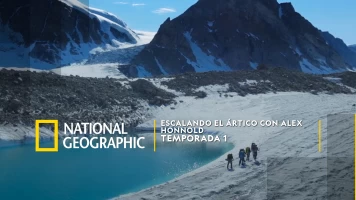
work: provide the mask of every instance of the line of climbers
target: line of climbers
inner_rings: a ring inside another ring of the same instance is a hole
[[[250,147],[246,147],[245,149],[240,149],[239,154],[239,166],[245,166],[245,157],[247,157],[247,161],[250,161],[250,155],[252,151],[254,161],[256,162],[257,160],[257,153],[259,150],[259,149],[255,143],[252,143],[251,145],[251,149]],[[232,170],[233,169],[232,164],[233,159],[234,161],[233,154],[228,154],[227,159],[226,159],[228,163],[227,164],[227,168],[228,170]],[[229,167],[230,164],[230,169]]]

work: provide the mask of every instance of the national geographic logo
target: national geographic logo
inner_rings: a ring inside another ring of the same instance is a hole
[[[120,148],[129,149],[143,149],[146,147],[141,143],[146,138],[142,136],[130,136],[127,131],[125,131],[125,123],[118,124],[120,123],[64,123],[63,126],[64,127],[62,145],[64,149],[107,149],[112,148],[116,149]],[[58,120],[55,120],[36,120],[35,125],[35,152],[58,152],[59,135]],[[54,144],[53,147],[40,147],[41,136],[40,135],[40,124],[53,124],[54,128],[53,129],[53,140]]]
[[[58,120],[36,120],[35,125],[35,151],[38,152],[58,152]],[[54,126],[54,134],[53,138],[54,142],[54,146],[49,148],[41,148],[40,145],[40,124],[53,124]]]

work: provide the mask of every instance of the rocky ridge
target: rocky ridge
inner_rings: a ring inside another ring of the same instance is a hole
[[[120,70],[127,75],[134,77],[163,75],[190,72],[225,71],[255,69],[259,64],[263,64],[316,74],[329,73],[346,70],[356,66],[350,66],[343,58],[323,37],[318,29],[296,11],[291,3],[279,3],[275,0],[200,0],[175,19],[168,18],[160,27],[152,42],[145,47],[133,60],[130,65],[120,66]]]
[[[356,45],[349,45],[348,47],[353,51],[356,53]]]
[[[300,72],[287,70],[283,68],[270,68],[270,69],[251,71],[244,70],[231,72],[216,72],[194,73],[187,73],[175,76],[175,78],[169,81],[164,81],[161,83],[169,88],[183,93],[188,96],[195,96],[200,98],[205,97],[201,90],[202,87],[212,85],[227,85],[227,89],[225,91],[221,91],[221,96],[229,97],[226,93],[235,93],[241,96],[245,96],[249,94],[260,94],[272,92],[306,92],[316,94],[320,93],[335,94],[342,93],[347,94],[354,93],[347,86],[355,88],[356,73],[350,72],[341,73],[333,76],[346,79],[343,82],[345,86],[335,83],[325,79],[320,75],[313,75]]]
[[[356,51],[352,50],[352,47],[348,47],[343,41],[342,39],[334,37],[333,35],[328,32],[323,32],[321,33],[325,40],[327,41],[328,45],[332,46],[345,61],[346,63],[354,68],[356,68]]]

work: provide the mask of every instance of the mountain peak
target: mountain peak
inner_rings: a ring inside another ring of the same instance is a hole
[[[175,19],[165,21],[150,44],[133,59],[129,70],[123,69],[130,76],[139,76],[139,74],[148,74],[152,75],[173,74],[188,72],[225,71],[247,69],[256,69],[257,65],[262,64],[286,68],[311,73],[328,73],[343,70],[349,67],[338,53],[326,42],[317,28],[295,11],[291,3],[279,3],[275,0],[200,0]]]
[[[296,12],[294,8],[294,7],[291,2],[283,2],[285,3],[280,3],[280,5],[283,9],[284,11],[290,13],[294,13]]]

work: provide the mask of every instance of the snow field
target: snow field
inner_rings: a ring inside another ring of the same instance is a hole
[[[273,94],[250,95],[243,97],[235,95],[231,97],[220,97],[213,85],[207,92],[208,96],[203,99],[195,99],[191,97],[180,96],[176,99],[184,102],[176,105],[174,111],[167,107],[160,107],[152,110],[153,118],[157,120],[157,126],[162,119],[189,120],[213,120],[217,119],[225,121],[229,119],[262,120],[289,120],[296,119],[303,120],[303,127],[210,127],[206,130],[228,135],[228,141],[236,145],[231,151],[236,159],[239,148],[250,146],[252,142],[258,143],[260,150],[258,158],[262,163],[258,167],[249,162],[247,169],[240,169],[235,158],[234,165],[235,171],[231,172],[226,170],[226,155],[223,155],[215,161],[166,183],[136,193],[124,195],[117,198],[118,199],[207,199],[266,199],[267,193],[267,159],[276,157],[282,159],[276,159],[285,167],[292,167],[293,162],[285,157],[300,159],[302,164],[306,157],[310,165],[320,167],[325,170],[318,173],[312,173],[307,170],[303,173],[322,183],[312,188],[305,189],[293,199],[298,199],[301,195],[308,199],[307,195],[318,197],[325,194],[325,175],[326,163],[322,158],[326,156],[327,137],[326,132],[326,115],[333,113],[350,113],[352,105],[355,101],[356,95],[316,95],[292,92]],[[317,123],[319,119],[323,120],[322,152],[318,153]],[[279,176],[280,180],[295,178],[284,168],[280,168],[286,170]],[[286,188],[293,191],[301,188],[303,184],[298,185],[289,183]],[[147,128],[152,126],[152,119],[140,125],[141,128]],[[320,193],[314,194],[314,190]],[[285,198],[293,198],[285,196]]]

